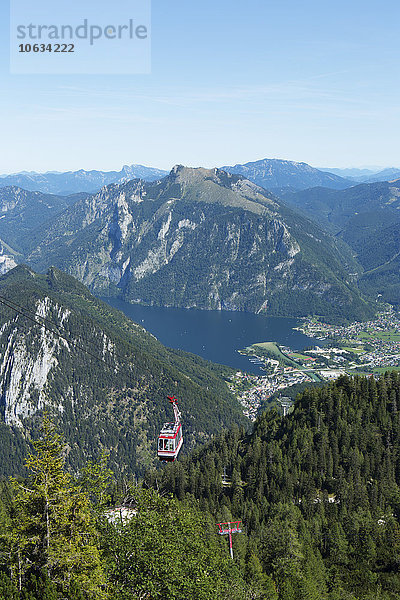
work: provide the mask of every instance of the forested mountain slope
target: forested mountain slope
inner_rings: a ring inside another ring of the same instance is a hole
[[[348,250],[310,221],[297,214],[266,191],[240,176],[228,174],[219,170],[193,169],[177,166],[163,180],[153,183],[136,180],[124,184],[108,186],[96,195],[83,198],[51,222],[36,230],[27,260],[36,270],[43,271],[53,265],[66,271],[85,283],[96,293],[117,296],[129,301],[155,305],[251,311],[277,315],[302,315],[312,313],[350,318],[363,318],[371,313],[371,308],[360,296],[355,284],[359,267]]]
[[[188,495],[198,498],[202,507],[220,520],[242,519],[253,547],[266,573],[274,579],[282,600],[325,599],[370,600],[377,597],[383,600],[396,600],[400,591],[400,373],[387,373],[378,380],[358,377],[352,378],[344,377],[320,389],[308,390],[299,396],[292,414],[284,418],[273,412],[265,412],[258,419],[250,436],[237,429],[222,435],[184,460],[164,470],[163,488],[182,498]],[[227,484],[222,482],[224,467],[228,477]]]
[[[346,190],[341,191],[319,188],[284,195],[286,202],[298,209],[347,243],[353,250],[356,258],[365,271],[360,280],[360,286],[366,293],[375,295],[382,294],[385,300],[397,304],[400,297],[400,248],[398,236],[400,221],[400,180],[358,185]]]
[[[60,213],[80,199],[86,197],[84,193],[67,196],[62,196],[32,191],[28,191],[15,186],[0,188],[0,238],[5,240],[7,244],[20,253],[22,253],[28,243],[32,245],[33,241],[30,236],[34,230],[44,223]]]
[[[37,275],[27,267],[19,266],[0,278],[0,296],[9,306],[0,305],[0,394],[2,425],[0,429],[0,475],[21,472],[21,456],[31,433],[35,431],[39,411],[46,407],[64,432],[69,447],[68,462],[73,471],[78,469],[84,458],[95,455],[103,448],[111,451],[111,467],[119,474],[140,472],[156,461],[156,441],[162,422],[171,420],[172,414],[166,396],[173,394],[179,399],[185,428],[185,449],[189,448],[234,422],[246,423],[238,404],[228,390],[223,378],[224,368],[209,363],[196,356],[167,349],[145,330],[91,295],[81,283],[53,268],[45,275]],[[33,312],[18,314],[11,308],[15,303]],[[42,327],[31,319],[44,323]]]
[[[371,233],[378,227],[390,224],[399,213],[400,193],[400,181],[382,182],[367,184],[360,184],[345,190],[334,190],[323,187],[318,187],[293,193],[289,192],[284,195],[285,200],[289,205],[301,210],[326,228],[336,233],[340,233],[347,242],[352,243],[358,239],[364,229],[366,233]]]
[[[222,540],[213,532],[215,528],[211,515],[204,514],[195,503],[183,502],[131,484],[124,485],[125,507],[110,508],[113,475],[106,465],[107,457],[103,454],[99,461],[85,463],[80,474],[74,477],[65,468],[66,447],[65,441],[45,414],[38,438],[33,441],[32,453],[26,457],[27,477],[0,481],[0,599],[5,600],[163,600],[167,599],[214,600],[219,597],[234,600],[266,599],[264,583],[269,583],[269,600],[277,600],[274,585],[263,574],[254,556],[250,554],[245,570],[232,562]]]

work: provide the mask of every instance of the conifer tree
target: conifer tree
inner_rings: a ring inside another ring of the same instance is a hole
[[[23,484],[13,478],[14,501],[9,534],[13,578],[21,591],[31,576],[43,573],[56,587],[58,591],[66,594],[72,585],[77,585],[88,600],[101,599],[105,597],[102,587],[104,580],[91,512],[89,498],[74,482],[71,476],[64,469],[64,448],[62,439],[55,429],[47,414],[44,414],[41,438],[33,443],[34,452],[29,455],[26,461],[26,466],[31,476]]]

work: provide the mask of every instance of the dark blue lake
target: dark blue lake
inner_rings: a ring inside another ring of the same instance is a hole
[[[130,304],[117,299],[103,298],[109,305],[122,311],[125,315],[141,325],[155,336],[166,346],[191,352],[212,361],[257,374],[262,374],[260,367],[250,362],[248,358],[241,355],[236,351],[257,342],[273,341],[296,350],[302,349],[306,346],[316,345],[314,340],[292,329],[300,323],[295,319],[290,318],[268,317],[249,313],[221,311],[204,311],[192,309],[161,308]]]

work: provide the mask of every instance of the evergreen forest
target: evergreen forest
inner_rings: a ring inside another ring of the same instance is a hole
[[[65,463],[68,447],[46,413],[39,434],[25,460],[28,477],[3,480],[1,490],[1,559],[0,598],[32,600],[147,599],[182,599],[361,600],[394,600],[400,596],[400,375],[389,371],[379,378],[344,377],[321,388],[307,389],[298,395],[293,413],[284,418],[273,410],[262,413],[250,433],[236,425],[172,464],[147,472],[142,481],[125,479],[109,470],[107,452],[86,463],[78,473],[70,474]],[[234,560],[230,558],[226,536],[218,536],[216,523],[242,520],[242,533],[233,534]]]

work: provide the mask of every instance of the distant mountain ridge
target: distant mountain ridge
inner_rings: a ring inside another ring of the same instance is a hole
[[[400,178],[400,168],[388,168],[373,175],[366,180],[369,183],[384,181],[394,181]]]
[[[262,187],[278,194],[284,189],[301,190],[318,186],[322,186],[334,189],[344,189],[353,185],[353,181],[334,174],[325,172],[310,166],[307,163],[276,159],[263,159],[258,161],[241,164],[237,164],[233,166],[225,166],[221,169],[234,174],[240,174]]]
[[[85,192],[94,193],[104,186],[113,183],[118,183],[137,178],[152,182],[165,176],[168,172],[158,169],[134,164],[130,166],[126,165],[119,171],[108,171],[110,172],[92,170],[86,171],[82,169],[74,172],[49,172],[45,173],[25,172],[0,177],[0,187],[17,186],[26,190],[52,194],[65,195],[69,195],[80,192]]]
[[[391,168],[380,169],[364,168],[365,169],[357,168],[323,168],[322,171],[335,174],[358,183],[369,183],[394,180],[400,178],[400,169],[391,167]]]
[[[232,166],[224,166],[220,169],[233,174],[239,174],[278,195],[282,192],[302,190],[314,187],[325,187],[331,189],[345,189],[361,182],[368,182],[389,181],[400,177],[400,169],[390,168],[379,171],[375,171],[371,169],[318,169],[311,166],[306,163],[279,159],[264,159]],[[59,195],[70,195],[81,192],[94,193],[106,185],[114,183],[121,183],[134,179],[141,179],[147,181],[155,181],[168,175],[168,171],[136,164],[131,165],[124,165],[120,171],[81,170],[66,172],[51,172],[41,173],[24,171],[19,173],[0,176],[0,188],[14,186],[30,191],[39,191],[43,193]]]
[[[103,188],[98,194],[84,197],[34,232],[30,248],[25,254],[25,260],[40,272],[54,265],[68,272],[89,286],[96,294],[117,296],[128,301],[154,305],[209,309],[241,310],[286,316],[304,315],[313,312],[320,314],[353,317],[371,314],[369,306],[360,296],[354,284],[359,268],[347,249],[308,220],[295,213],[267,191],[239,175],[232,175],[218,169],[191,168],[176,166],[166,178],[152,183],[136,180]]]

